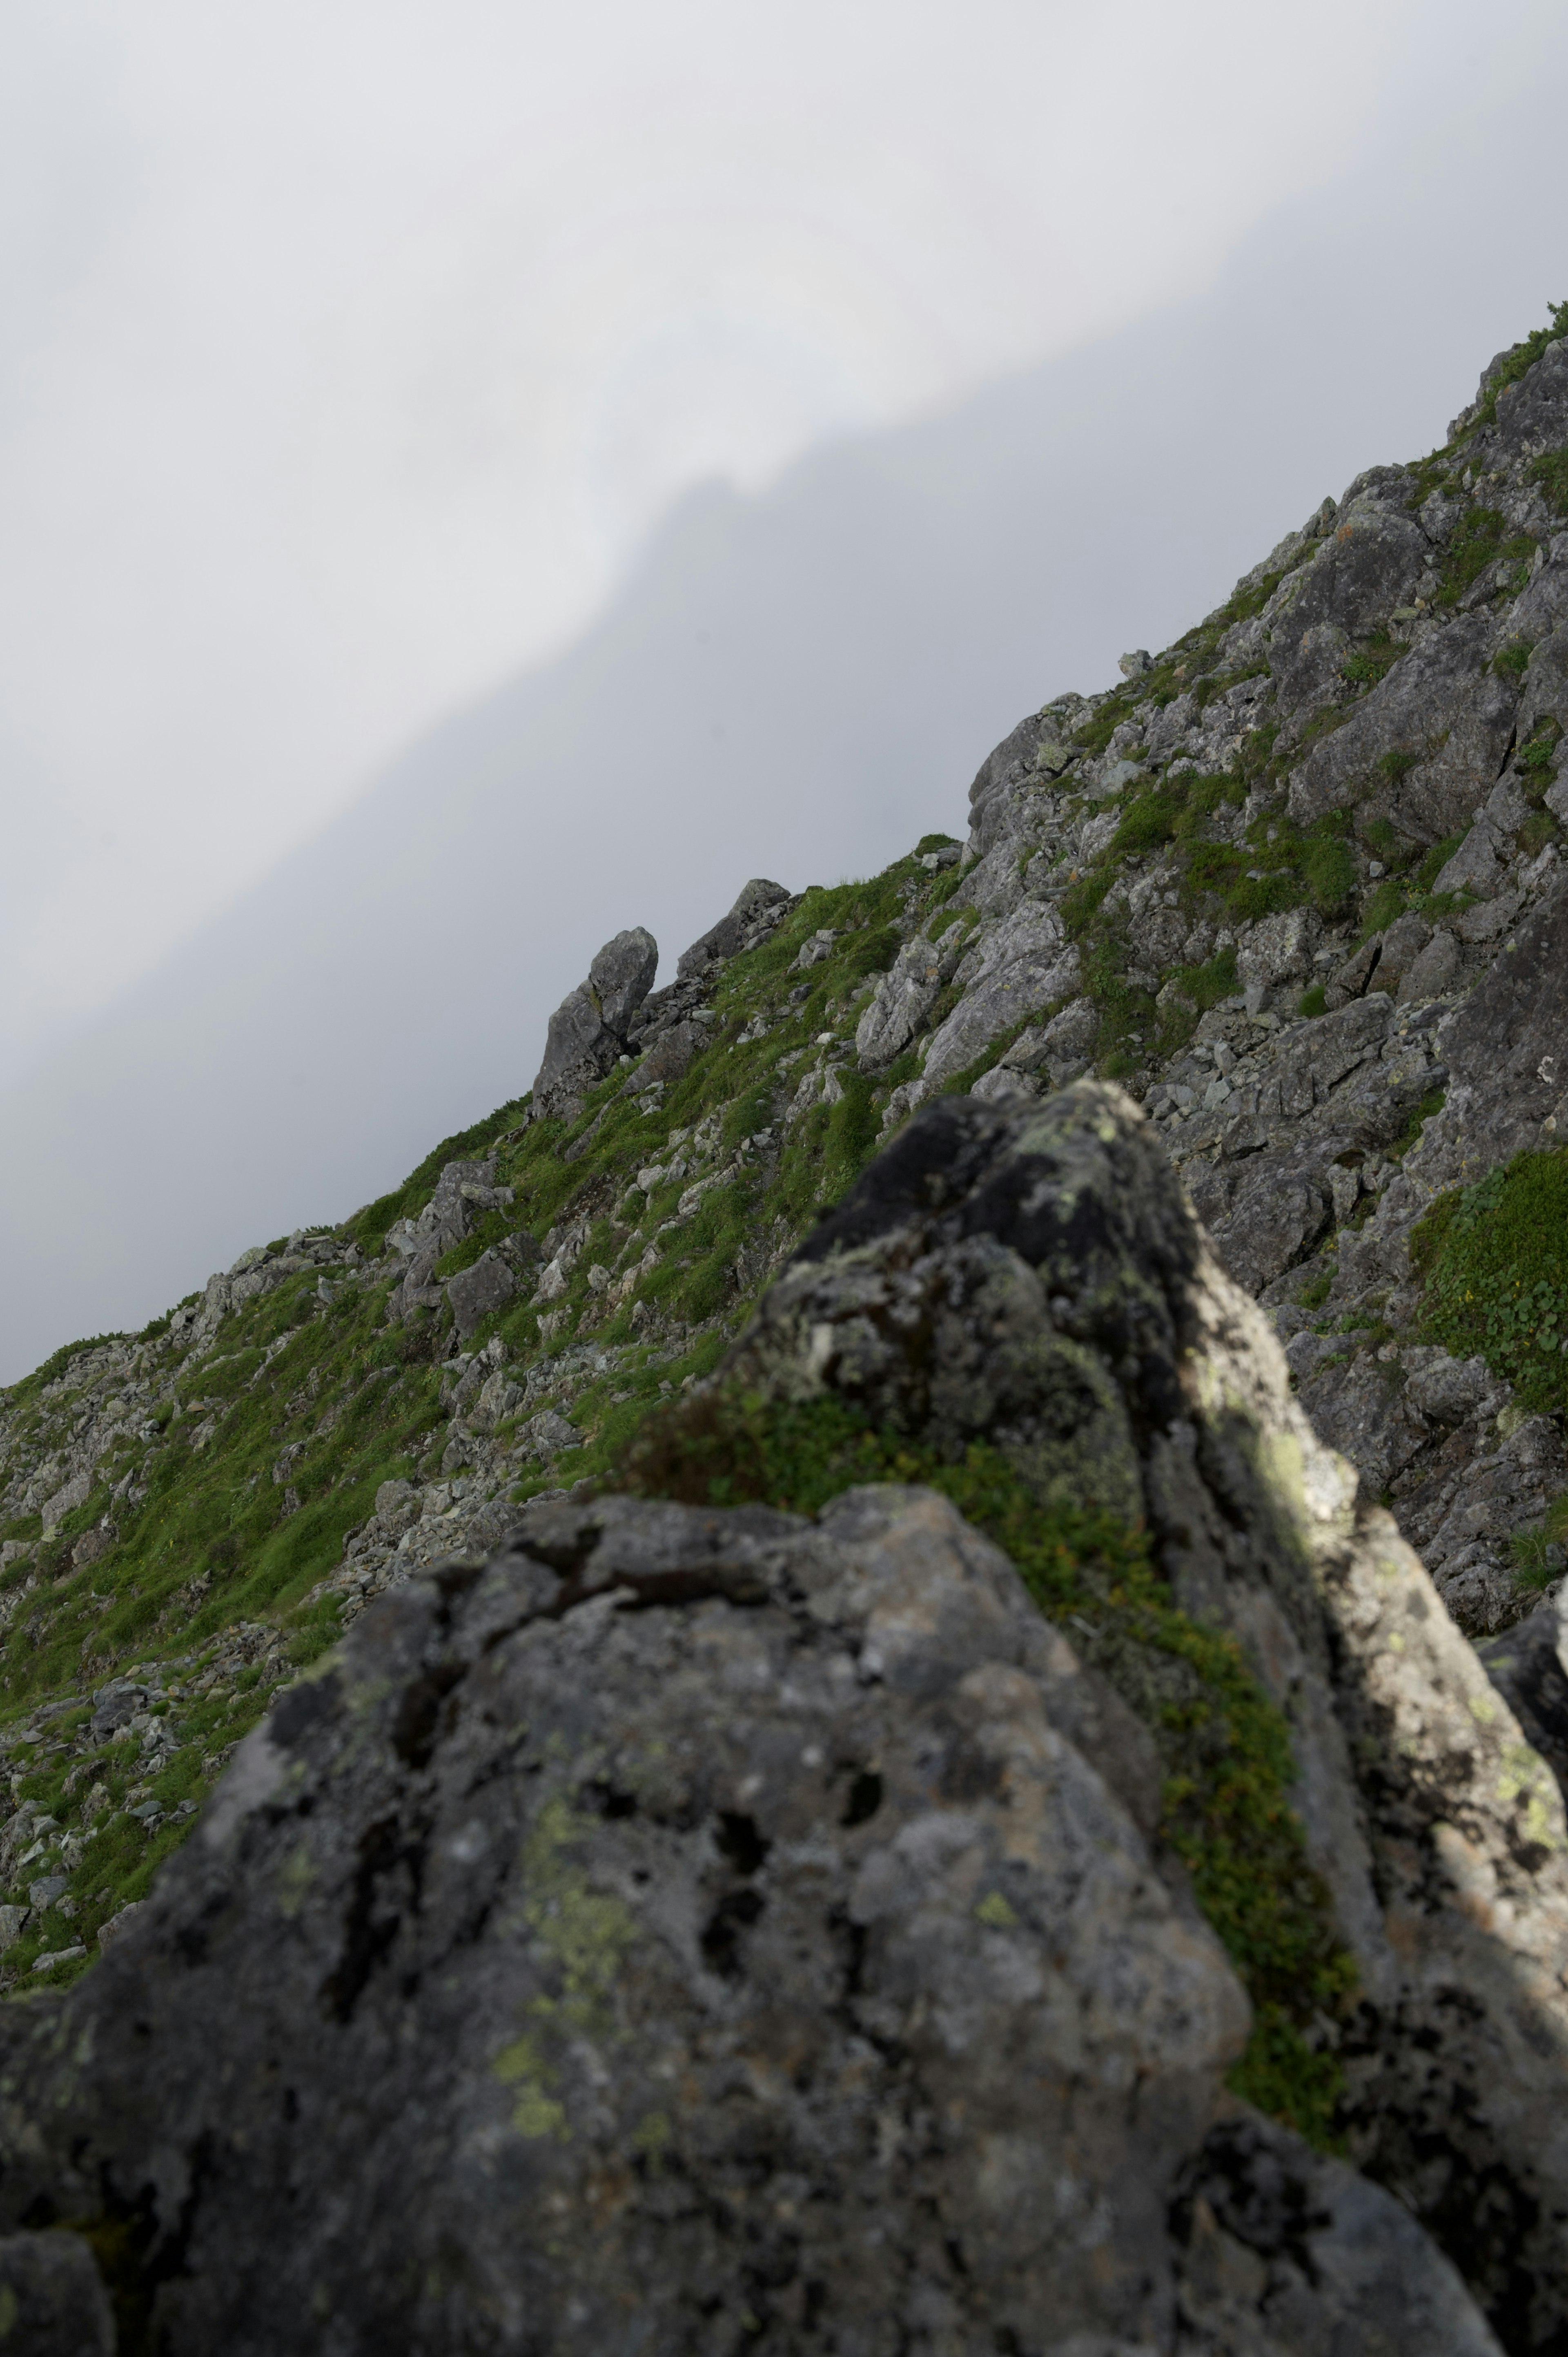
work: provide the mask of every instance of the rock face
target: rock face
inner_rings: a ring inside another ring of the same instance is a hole
[[[658,964],[658,944],[646,930],[639,926],[621,932],[601,949],[591,963],[588,979],[567,996],[550,1020],[544,1056],[533,1084],[534,1108],[549,1117],[571,1117],[580,1109],[585,1093],[627,1052],[632,1020],[650,990]]]
[[[780,1401],[832,1386],[940,1448],[985,1433],[1041,1493],[1144,1508],[1175,1591],[1233,1628],[1290,1716],[1308,1836],[1364,1976],[1353,2146],[1401,2199],[1247,2112],[1222,2086],[1248,2031],[1248,2000],[1155,1833],[1159,1770],[1135,1712],[1028,1600],[1009,1562],[929,1491],[850,1491],[812,1521],[757,1507],[718,1512],[614,1498],[529,1509],[501,1555],[416,1577],[362,1617],[338,1657],[284,1695],[242,1750],[200,1826],[94,1975],[60,1998],[0,2018],[0,2208],[7,2222],[137,2219],[135,2297],[167,2352],[539,2350],[741,2348],[1493,2351],[1455,2259],[1517,2348],[1548,2345],[1568,2309],[1551,2123],[1568,2091],[1558,1974],[1568,1954],[1562,1803],[1391,1525],[1310,1435],[1262,1318],[1221,1274],[1133,1107],[1084,1083],[1020,1113],[951,1098],[926,1110],[795,1260],[732,1369]]]
[[[1082,1083],[1049,1105],[1020,1111],[950,1100],[926,1109],[796,1257],[737,1351],[734,1372],[751,1387],[805,1399],[824,1384],[950,1453],[983,1436],[1001,1447],[1034,1488],[1145,1517],[1176,1598],[1198,1619],[1230,1628],[1291,1722],[1308,1844],[1360,1971],[1362,2000],[1348,2061],[1351,2151],[1440,2235],[1514,2347],[1543,2347],[1568,2327],[1568,2169],[1559,2178],[1551,2118],[1568,2094],[1568,1877],[1560,1796],[1388,1515],[1359,1496],[1354,1474],[1313,1436],[1259,1313],[1222,1274],[1126,1101]]]

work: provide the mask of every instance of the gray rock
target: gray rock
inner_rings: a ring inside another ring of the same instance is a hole
[[[85,1470],[75,1475],[44,1501],[41,1510],[45,1535],[49,1535],[65,1516],[85,1502],[93,1489],[91,1472]]]
[[[705,1036],[700,1025],[692,1019],[680,1020],[660,1032],[649,1046],[628,1077],[623,1093],[639,1093],[657,1084],[671,1084],[682,1077],[705,1044]]]
[[[1530,1745],[1552,1768],[1564,1794],[1568,1797],[1568,1665],[1564,1665],[1562,1604],[1548,1601],[1504,1632],[1481,1643],[1477,1649],[1491,1680],[1509,1706]]]
[[[1400,1353],[1405,1374],[1405,1397],[1419,1413],[1453,1426],[1481,1412],[1496,1413],[1506,1395],[1507,1386],[1498,1384],[1479,1355],[1459,1361],[1439,1347],[1413,1345]]]
[[[110,2303],[89,2243],[77,2233],[58,2229],[47,2232],[12,2233],[0,2238],[0,2343],[18,2357],[113,2357],[118,2344]]]
[[[533,1111],[542,1117],[571,1119],[580,1111],[586,1092],[627,1052],[632,1020],[650,989],[658,965],[658,944],[640,926],[620,933],[601,949],[593,961],[587,981],[567,996],[550,1020],[544,1056],[533,1084]]]
[[[878,977],[873,996],[860,1017],[855,1034],[856,1054],[863,1069],[875,1071],[893,1061],[906,1049],[959,963],[966,944],[963,928],[952,920],[935,942],[920,933],[903,944],[889,970]]]
[[[1373,974],[1379,989],[1398,995],[1401,980],[1408,969],[1412,966],[1432,938],[1432,928],[1416,910],[1406,910],[1380,936],[1380,952]]]
[[[474,1265],[446,1280],[446,1297],[452,1308],[458,1332],[466,1342],[486,1316],[503,1308],[517,1296],[518,1287],[514,1274],[496,1249],[487,1250]]]
[[[1080,971],[1077,948],[1066,942],[1060,919],[1053,909],[1026,904],[1003,921],[957,969],[957,978],[966,985],[963,997],[932,1037],[924,1065],[923,1084],[928,1092],[976,1060],[1000,1034],[1028,1015],[1075,994]]]
[[[532,1418],[519,1429],[518,1442],[530,1453],[541,1456],[552,1456],[564,1449],[580,1447],[584,1439],[584,1434],[556,1411],[546,1410]]]
[[[1137,650],[1119,656],[1117,668],[1127,680],[1136,680],[1144,676],[1153,669],[1152,659],[1147,650]]]
[[[972,1093],[980,1101],[995,1103],[1010,1100],[1026,1100],[1037,1098],[1041,1092],[1039,1082],[1032,1076],[1000,1063],[975,1081]]]
[[[1521,692],[1517,722],[1520,740],[1528,738],[1541,719],[1555,718],[1560,726],[1568,727],[1568,625],[1558,625],[1532,649]]]
[[[1227,1173],[1212,1173],[1207,1186],[1194,1178],[1195,1201],[1212,1227],[1216,1248],[1229,1274],[1253,1294],[1309,1254],[1330,1224],[1330,1197],[1323,1177],[1310,1166],[1294,1167],[1273,1158],[1250,1169],[1245,1164],[1232,1193]]]
[[[1320,1437],[1331,1448],[1341,1449],[1354,1462],[1373,1494],[1381,1494],[1418,1453],[1429,1437],[1425,1423],[1408,1398],[1399,1364],[1362,1354],[1331,1381],[1309,1381],[1303,1385],[1302,1400]],[[1337,1338],[1340,1351],[1356,1349],[1354,1336]]]
[[[1454,932],[1440,928],[1411,962],[1401,977],[1398,995],[1402,1001],[1422,1002],[1446,991],[1460,970],[1460,952]]]
[[[1402,601],[1429,561],[1428,542],[1418,526],[1396,508],[1366,495],[1341,507],[1333,536],[1318,544],[1311,558],[1283,581],[1266,611],[1270,666],[1281,694],[1296,699],[1337,676],[1339,662],[1351,637],[1363,635]]]
[[[744,887],[727,914],[682,954],[678,962],[678,977],[701,976],[715,961],[727,958],[766,938],[793,903],[787,888],[765,878],[753,878]]]
[[[20,1935],[31,1915],[31,1908],[16,1905],[0,1905],[0,1955],[9,1949]]]
[[[1272,988],[1290,977],[1305,975],[1322,932],[1321,920],[1312,908],[1299,907],[1262,920],[1252,926],[1237,952],[1237,971],[1244,987]]]
[[[1218,2126],[1184,2179],[1174,2217],[1182,2248],[1179,2352],[1233,2352],[1241,2357],[1493,2357],[1500,2346],[1467,2297],[1457,2270],[1437,2252],[1399,2201],[1336,2159],[1310,2153],[1273,2126],[1250,2115]]]
[[[1289,812],[1299,823],[1316,820],[1333,809],[1360,803],[1370,815],[1385,815],[1403,834],[1424,845],[1434,845],[1466,826],[1496,781],[1512,738],[1518,696],[1514,684],[1490,670],[1496,633],[1487,616],[1460,618],[1414,646],[1350,713],[1344,725],[1320,739],[1289,780]],[[1378,766],[1390,752],[1412,752],[1418,757],[1414,767],[1393,781]]]
[[[1470,829],[1461,845],[1441,870],[1433,888],[1443,893],[1472,892],[1489,899],[1506,879],[1508,848],[1484,815]]]
[[[970,848],[977,859],[985,857],[1011,830],[1015,822],[1013,796],[1022,783],[1033,789],[1039,777],[1034,767],[1036,749],[1042,742],[1058,742],[1060,724],[1047,712],[1025,717],[982,763],[969,791],[971,823]]]
[[[145,1685],[128,1680],[114,1680],[96,1691],[91,1729],[93,1740],[99,1743],[106,1741],[145,1706],[149,1690]]]
[[[1406,1166],[1425,1192],[1472,1180],[1520,1150],[1561,1143],[1568,1129],[1568,881],[1559,881],[1520,923],[1490,971],[1453,1016],[1444,1033],[1444,1055],[1451,1074],[1447,1104]]]
[[[1058,2332],[1159,2345],[1170,2338],[1176,2294],[1165,2211],[1176,2171],[1214,2117],[1248,2010],[1214,1936],[1162,1882],[1134,1818],[1076,1745],[1073,1729],[1126,1731],[1000,1555],[929,1492],[852,1491],[813,1525],[754,1509],[719,1515],[618,1502],[533,1514],[521,1555],[394,1592],[360,1619],[336,1667],[289,1695],[247,1744],[199,1832],[161,1883],[148,1922],[62,2002],[73,2040],[92,2039],[96,2070],[64,2082],[26,2157],[9,2139],[0,2201],[12,2215],[68,2169],[79,2216],[134,2184],[145,2201],[158,2342],[171,2353],[310,2346],[328,2307],[343,2346],[435,2352],[484,2344],[598,2352],[637,2315],[644,2348],[679,2357],[707,2341],[706,2315],[750,2313],[780,2350],[798,2345],[805,2298],[822,2342],[877,2349],[940,2317],[954,2346],[988,2347],[1048,2312]],[[199,2176],[172,2164],[199,2146]]]
[[[1084,1085],[1021,1113],[949,1097],[927,1106],[801,1249],[731,1358],[732,1376],[751,1390],[804,1399],[826,1385],[954,1458],[979,1434],[992,1435],[1038,1494],[1144,1514],[1177,1599],[1197,1617],[1230,1629],[1291,1722],[1307,1841],[1361,1973],[1362,2008],[1345,2050],[1350,2149],[1445,2246],[1485,2307],[1504,2315],[1528,2278],[1534,2347],[1568,2322],[1568,2167],[1556,2130],[1568,2084],[1568,1846],[1559,1794],[1394,1524],[1312,1432],[1262,1314],[1220,1274],[1159,1165],[1144,1125],[1114,1092]],[[1393,1461],[1402,1405],[1398,1367],[1356,1362]]]
[[[70,1890],[70,1876],[61,1874],[52,1874],[41,1877],[30,1882],[27,1887],[30,1907],[36,1913],[42,1913]]]

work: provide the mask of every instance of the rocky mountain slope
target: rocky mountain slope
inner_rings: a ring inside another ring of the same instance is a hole
[[[680,2301],[725,2275],[702,2235],[638,2256],[665,2196],[629,2112],[667,2070],[718,2071],[714,1990],[759,1918],[764,1857],[851,1878],[818,1914],[850,1930],[849,2043],[890,2080],[808,2128],[812,2142],[894,2136],[862,2227],[893,2234],[908,2308],[891,2349],[1047,2346],[1027,2327],[1042,2299],[1076,2319],[1048,2345],[1273,2348],[1568,2346],[1558,2109],[1565,1765],[1554,1598],[1568,1531],[1568,317],[1500,358],[1431,457],[1360,477],[1240,583],[1229,604],[1107,694],[1058,696],[1021,723],[981,767],[966,843],[929,837],[881,877],[797,896],[765,879],[682,957],[656,993],[657,945],[635,928],[607,943],[553,1022],[531,1092],[444,1144],[393,1193],[332,1227],[260,1245],[140,1334],[63,1349],[0,1405],[0,1733],[10,1770],[0,1975],[14,1989],[82,1988],[15,2011],[4,2179],[13,2225],[95,2216],[102,2184],[152,2172],[118,2287],[122,2346],[292,2346],[299,2315],[348,2321],[322,2347],[386,2341],[388,2312],[304,2247],[243,2345],[209,2289],[227,2266],[271,2271],[266,2205],[243,2172],[177,2250],[166,2222],[194,2197],[125,2142],[145,2068],[185,2086],[177,2133],[188,2155],[227,2133],[203,2071],[239,1988],[254,1988],[257,2070],[281,2069],[265,1995],[297,1915],[299,1972],[379,2026],[292,2059],[302,2083],[362,2073],[399,2030],[385,1974],[455,1799],[417,1801],[410,1778],[500,1779],[485,1852],[533,1858],[495,1922],[561,1946],[531,1912],[583,1828],[514,1793],[481,1720],[440,1717],[497,1629],[534,1627],[526,1692],[603,1691],[601,1727],[562,1721],[575,1811],[618,1743],[693,1743],[726,1680],[821,1643],[822,1754],[850,1797],[784,1800],[765,1831],[744,1767],[611,1869],[593,1835],[585,1928],[669,1876],[691,1986],[618,2017],[639,2058],[610,2108],[487,1996],[473,2034],[500,2041],[431,2150],[500,2134],[474,2088],[508,2085],[524,2144],[639,2152],[617,2298]],[[1039,1841],[1122,1857],[1122,1880],[1086,1895],[1081,1965],[1029,1959],[966,1865],[946,1895],[888,1901],[957,1924],[965,1905],[1004,1950],[909,1946],[900,1932],[862,1987],[871,1926],[852,1827],[857,1775],[912,1829],[934,1756],[1014,1756],[1042,1711],[1088,1782],[1036,1815]],[[1000,2185],[1064,2169],[1086,2220],[1083,2277],[972,2184],[967,2146],[901,2128],[954,2102],[938,2050],[908,2050],[886,2008],[998,1974],[970,2043],[1010,2052],[1008,1990],[1067,1970],[1074,2006],[1127,1968],[1100,2048],[1045,2046],[1036,2074],[1140,2085],[1160,2126],[1136,2199],[1112,2104],[1069,2167],[1043,2115],[1026,2128],[981,2092]],[[396,2346],[600,2347],[609,2329],[557,2254],[519,2308],[489,2226]],[[714,2312],[712,2346],[882,2348],[841,2255],[764,2295],[750,2259]],[[863,1723],[834,1663],[980,1578],[993,1632],[966,1661],[967,1702],[940,1641],[903,1715]],[[114,2062],[113,2115],[54,2084],[57,2041],[72,2023],[116,2053],[124,2020],[206,2021],[186,2062]],[[256,1784],[280,1747],[314,1761],[304,1848]],[[279,1685],[312,1673],[257,1735],[150,1903],[156,1871]],[[711,1605],[755,1616],[685,1700],[674,1666],[711,1643]],[[780,1942],[766,1996],[813,1937],[784,1883],[766,1884]],[[610,2003],[575,1950],[528,2002]],[[919,2215],[993,2255],[979,2289],[969,2261],[920,2256]],[[507,2196],[574,2214],[588,2179],[529,2174]],[[75,2158],[19,2158],[38,2105],[58,2106]],[[682,2144],[681,2183],[706,2186],[704,2234],[740,2198]],[[11,2298],[63,2263],[48,2235],[20,2234]],[[647,1595],[645,1659],[597,1593]],[[447,2036],[405,1975],[411,2053]],[[1020,1170],[1074,1243],[1031,1227]],[[686,1503],[606,1510],[609,1484]]]

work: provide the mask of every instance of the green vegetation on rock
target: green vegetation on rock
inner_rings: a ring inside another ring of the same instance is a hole
[[[1564,1404],[1568,1362],[1568,1147],[1543,1153],[1524,1152],[1470,1187],[1442,1196],[1413,1232],[1411,1254],[1423,1278],[1423,1318],[1429,1335],[1459,1359],[1479,1352],[1492,1372],[1512,1383],[1519,1405],[1541,1412],[1561,1411]]]
[[[1123,1696],[1151,1733],[1165,1770],[1163,1835],[1188,1871],[1197,1899],[1254,2002],[1253,2037],[1230,2079],[1236,2092],[1329,2149],[1343,2074],[1320,2033],[1348,1998],[1356,1978],[1287,1797],[1295,1774],[1287,1727],[1230,1637],[1204,1627],[1178,1609],[1155,1566],[1146,1532],[1112,1513],[1040,1502],[997,1448],[973,1443],[956,1464],[897,1433],[874,1429],[857,1410],[832,1394],[791,1406],[715,1388],[650,1418],[628,1453],[618,1480],[635,1493],[717,1508],[755,1502],[810,1514],[854,1484],[887,1480],[925,1484],[940,1491],[1010,1556],[1036,1604]]]

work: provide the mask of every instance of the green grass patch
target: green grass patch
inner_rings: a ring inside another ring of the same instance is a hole
[[[1555,515],[1568,515],[1568,448],[1559,448],[1541,454],[1531,461],[1528,470],[1529,478],[1541,488],[1549,507]]]
[[[1479,1352],[1494,1373],[1511,1383],[1519,1404],[1537,1413],[1561,1411],[1568,1393],[1568,1147],[1547,1153],[1522,1153],[1477,1183],[1441,1197],[1412,1232],[1411,1253],[1423,1279],[1423,1319],[1430,1337],[1460,1359]]]
[[[1498,560],[1523,561],[1532,556],[1537,544],[1529,534],[1504,538],[1507,520],[1500,511],[1477,505],[1470,507],[1455,527],[1442,561],[1442,584],[1433,603],[1448,608],[1456,604],[1488,565]]]

